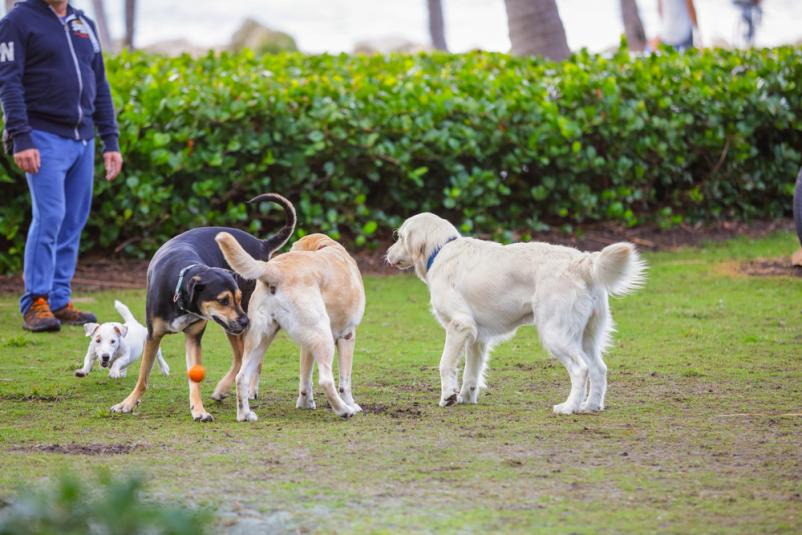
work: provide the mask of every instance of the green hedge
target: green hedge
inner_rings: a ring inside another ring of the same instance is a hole
[[[523,231],[596,220],[617,220],[633,225],[647,220],[669,225],[678,221],[785,216],[790,210],[791,188],[802,157],[802,48],[741,51],[713,50],[632,58],[623,50],[609,58],[580,53],[563,64],[491,53],[374,56],[234,55],[170,58],[127,53],[106,60],[121,125],[121,144],[126,162],[124,176],[110,184],[98,178],[92,214],[82,248],[148,256],[168,237],[196,225],[234,225],[264,235],[263,222],[243,201],[258,193],[276,190],[298,203],[300,232],[323,231],[359,245],[374,245],[406,216],[424,209],[443,213],[468,233],[487,233],[509,240],[512,230]],[[18,269],[29,215],[26,181],[7,166],[0,178],[4,203],[0,211],[0,270]]]

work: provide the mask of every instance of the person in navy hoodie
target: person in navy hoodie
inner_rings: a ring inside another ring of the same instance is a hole
[[[25,329],[31,331],[58,331],[62,324],[80,324],[97,321],[93,314],[76,310],[71,301],[71,281],[76,267],[80,236],[91,208],[94,168],[94,137],[96,128],[103,142],[106,179],[113,180],[122,168],[115,113],[94,23],[64,0],[27,0],[16,4],[0,22],[0,98],[5,118],[4,140],[13,142],[14,161],[25,173],[32,200],[32,222],[28,233],[24,256],[24,293],[19,301]]]

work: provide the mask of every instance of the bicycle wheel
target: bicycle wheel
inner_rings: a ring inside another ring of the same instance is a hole
[[[802,167],[796,180],[793,204],[793,212],[797,235],[800,242],[802,245]]]

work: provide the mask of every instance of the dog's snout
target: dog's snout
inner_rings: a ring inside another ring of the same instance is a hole
[[[101,358],[104,362],[106,362],[110,359],[110,355],[108,354],[103,354],[102,353]]]
[[[243,329],[246,328],[249,324],[249,320],[247,316],[243,316],[238,319],[239,326],[240,325]]]

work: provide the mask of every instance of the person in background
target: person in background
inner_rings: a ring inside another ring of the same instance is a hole
[[[28,233],[24,256],[24,292],[20,301],[24,329],[35,332],[59,330],[62,323],[77,325],[96,321],[95,315],[77,310],[71,302],[71,283],[76,267],[80,236],[91,207],[94,170],[94,138],[96,126],[104,145],[103,156],[107,180],[113,180],[123,167],[118,145],[118,130],[109,86],[106,80],[103,60],[94,25],[83,13],[69,5],[68,0],[27,0],[16,4],[0,22],[0,99],[5,117],[4,145],[10,137],[14,161],[25,174],[31,195],[33,219]]]
[[[679,51],[683,51],[693,47],[694,28],[698,31],[698,22],[697,15],[693,0],[658,0],[658,10],[661,21],[660,33],[651,43],[651,49],[656,49],[661,43],[672,47]]]

